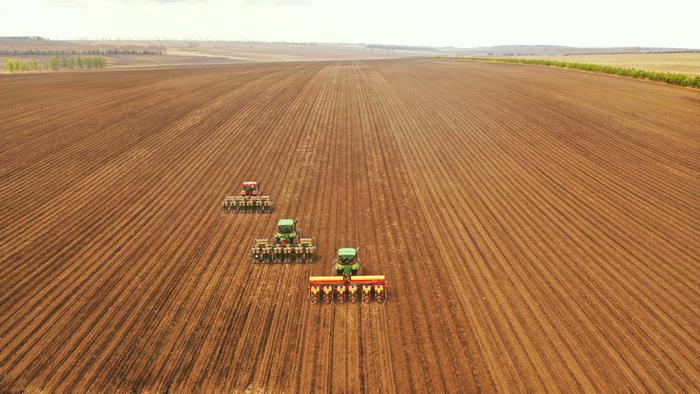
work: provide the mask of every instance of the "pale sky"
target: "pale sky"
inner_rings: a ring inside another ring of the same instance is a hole
[[[206,0],[0,0],[0,36],[38,35],[54,39],[207,39],[306,42],[331,42],[470,47],[509,44],[543,44],[593,47],[626,46],[700,48],[700,0],[482,0],[478,1],[436,0]]]

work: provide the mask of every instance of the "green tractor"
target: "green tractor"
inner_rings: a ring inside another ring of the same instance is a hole
[[[348,278],[357,274],[361,266],[359,261],[358,252],[359,248],[349,248],[345,247],[343,248],[339,248],[337,252],[337,257],[334,263],[334,267],[336,275]]]
[[[275,235],[275,244],[280,244],[285,245],[290,244],[297,244],[298,234],[296,224],[297,224],[295,219],[280,219],[278,222],[278,229]]]
[[[308,262],[312,261],[316,253],[316,242],[314,238],[302,238],[297,228],[297,221],[294,219],[280,219],[277,224],[277,230],[272,240],[266,239],[255,239],[252,251],[252,259],[259,262],[284,262],[289,261]]]

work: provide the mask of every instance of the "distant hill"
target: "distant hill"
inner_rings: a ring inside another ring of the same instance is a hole
[[[456,56],[537,56],[560,55],[600,54],[621,53],[649,53],[672,52],[696,52],[700,50],[696,49],[674,48],[642,47],[575,47],[548,45],[505,45],[484,47],[468,48],[444,47],[408,46],[392,45],[380,45],[372,44],[366,46],[369,48],[380,48],[386,50],[392,50],[402,52],[420,52]]]
[[[647,53],[670,52],[686,52],[695,50],[679,48],[630,47],[573,47],[561,46],[539,45],[504,45],[500,46],[485,47],[459,50],[456,51],[471,55],[492,56],[528,56],[533,55],[537,56],[548,55],[569,55],[615,53]]]

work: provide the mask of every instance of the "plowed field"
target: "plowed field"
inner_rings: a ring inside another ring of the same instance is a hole
[[[432,392],[581,390],[700,391],[700,92],[648,82],[543,67],[461,62],[391,60],[243,65],[150,70],[0,76],[0,391],[297,392]],[[329,274],[335,247],[359,245],[365,274],[386,274],[391,298],[384,304],[311,305],[305,297],[307,276]],[[249,260],[253,238],[270,236],[279,217],[297,217],[302,235],[317,237],[320,255],[315,263],[260,265]],[[274,214],[221,214],[222,195],[237,191],[242,180],[258,180],[277,203]]]

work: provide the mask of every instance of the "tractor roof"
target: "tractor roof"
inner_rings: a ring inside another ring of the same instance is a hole
[[[280,219],[278,222],[278,226],[293,226],[295,223],[295,219]]]
[[[338,251],[338,256],[341,257],[352,257],[356,256],[357,252],[358,251],[354,248],[339,248]]]
[[[243,182],[243,186],[256,186],[257,184],[257,182],[255,181],[245,181],[247,182]]]

